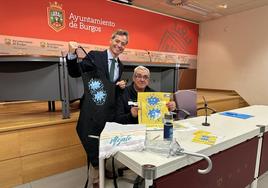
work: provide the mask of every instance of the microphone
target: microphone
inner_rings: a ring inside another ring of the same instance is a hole
[[[151,54],[149,50],[145,50],[147,53],[149,57],[149,61],[151,64],[152,61]]]
[[[204,101],[205,115],[205,122],[202,123],[203,126],[210,126],[210,122],[209,124],[207,121],[208,112],[207,114],[208,106],[208,105],[206,100],[204,96],[202,96],[202,97]]]

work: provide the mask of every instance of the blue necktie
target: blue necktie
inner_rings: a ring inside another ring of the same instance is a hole
[[[109,59],[111,60],[110,73],[109,71],[110,77],[110,81],[113,82],[114,80],[114,76],[115,66],[116,60],[114,59]]]

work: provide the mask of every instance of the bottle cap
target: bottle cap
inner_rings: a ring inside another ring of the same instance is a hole
[[[170,113],[165,113],[164,118],[164,119],[168,120],[172,120],[173,119],[173,115]]]

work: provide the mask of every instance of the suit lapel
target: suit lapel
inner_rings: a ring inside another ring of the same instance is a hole
[[[101,57],[102,58],[101,61],[103,64],[105,75],[108,80],[109,80],[109,74],[108,63],[108,59],[107,50],[103,51],[103,53]]]
[[[121,78],[121,77],[123,70],[123,65],[118,57],[119,72],[118,82]]]
[[[107,50],[106,50],[102,52],[101,59],[102,64],[103,62],[103,66],[105,73],[106,77],[109,81],[109,74],[108,61],[108,57]],[[122,74],[123,70],[123,65],[118,57],[119,72],[119,77],[118,79],[119,81]]]

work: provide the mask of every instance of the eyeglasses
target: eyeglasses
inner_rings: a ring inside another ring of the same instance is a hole
[[[140,79],[149,80],[149,76],[147,75],[136,74],[135,76],[136,78],[142,80]]]

